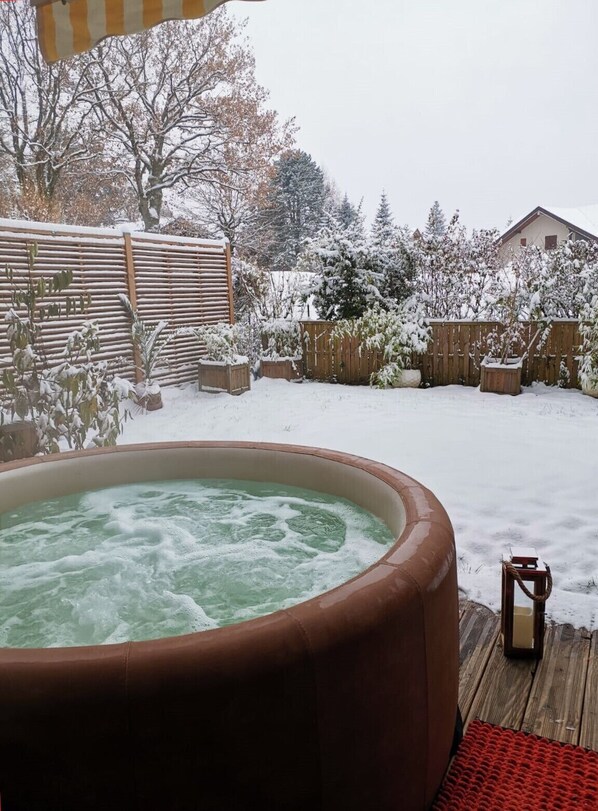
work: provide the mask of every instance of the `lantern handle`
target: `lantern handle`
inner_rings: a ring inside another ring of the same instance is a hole
[[[525,585],[516,567],[511,562],[505,562],[504,565],[507,570],[511,573],[513,577],[518,583],[520,587],[526,596],[535,602],[545,602],[550,596],[553,584],[550,567],[546,564],[547,578],[546,592],[541,595],[536,595],[529,591]]]

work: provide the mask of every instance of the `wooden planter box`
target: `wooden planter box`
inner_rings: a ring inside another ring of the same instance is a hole
[[[34,424],[30,422],[23,421],[5,424],[0,426],[0,462],[5,462],[32,457],[38,452],[37,434]]]
[[[304,376],[303,369],[303,362],[302,358],[285,358],[281,359],[261,359],[260,365],[262,377],[276,379],[284,379],[288,381],[302,381]]]
[[[512,360],[508,360],[506,364],[502,364],[491,358],[481,363],[480,391],[485,392],[490,392],[502,394],[516,395],[520,394],[521,388],[522,360],[518,358]]]
[[[249,362],[226,364],[213,361],[199,361],[198,368],[198,386],[201,391],[216,392],[227,392],[233,395],[239,395],[251,389]]]

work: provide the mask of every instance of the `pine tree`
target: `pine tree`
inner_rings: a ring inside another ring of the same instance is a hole
[[[437,200],[435,201],[429,212],[426,227],[424,233],[426,237],[434,239],[440,239],[446,232],[447,228],[445,216]]]
[[[380,292],[388,308],[410,296],[414,272],[414,266],[409,233],[407,229],[399,229],[395,226],[393,216],[385,193],[383,190],[371,232],[371,265],[381,274]]]
[[[385,191],[383,191],[380,200],[372,228],[372,240],[374,245],[381,247],[390,247],[396,240],[396,229],[394,224],[392,215]]]
[[[348,229],[355,225],[359,218],[359,209],[354,206],[349,200],[347,194],[345,194],[344,198],[336,210],[336,218],[342,228]]]
[[[298,268],[314,273],[315,277],[314,283],[310,291],[314,297],[314,303],[321,317],[333,320],[360,317],[367,308],[380,299],[379,287],[382,280],[382,275],[372,262],[371,250],[368,240],[359,235],[359,224],[344,228],[338,221],[330,227],[322,229],[316,238],[309,241],[299,261]]]
[[[261,221],[268,232],[267,246],[261,263],[271,270],[288,270],[294,267],[306,239],[315,237],[325,221],[324,209],[329,192],[321,169],[308,154],[302,151],[291,151],[278,160],[272,177],[265,207],[261,210]]]

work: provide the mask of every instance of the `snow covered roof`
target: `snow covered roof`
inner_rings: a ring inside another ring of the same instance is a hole
[[[598,204],[573,208],[564,208],[548,206],[544,207],[547,212],[574,226],[575,230],[581,230],[593,236],[598,239]]]
[[[565,208],[549,206],[538,206],[524,217],[516,222],[505,232],[500,236],[500,242],[504,243],[532,222],[538,216],[543,214],[561,222],[569,227],[573,231],[581,236],[589,239],[598,240],[598,204],[573,208]]]

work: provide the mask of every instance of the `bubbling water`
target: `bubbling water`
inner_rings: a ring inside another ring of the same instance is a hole
[[[219,627],[271,613],[322,593],[349,579],[379,559],[393,539],[389,529],[380,520],[349,501],[315,491],[271,483],[199,479],[123,485],[25,505],[0,516],[0,647],[44,647],[101,644],[165,637]]]

